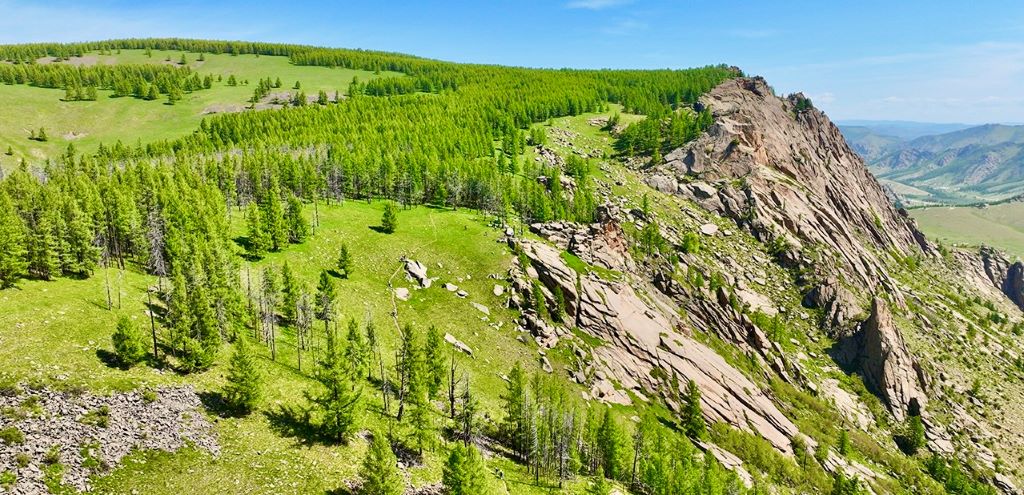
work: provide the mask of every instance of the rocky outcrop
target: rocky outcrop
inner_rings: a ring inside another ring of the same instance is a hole
[[[562,260],[560,249],[542,242],[523,240],[518,246],[529,260],[532,271],[523,266],[516,278],[530,271],[549,289],[558,288],[563,294],[567,313],[576,326],[607,343],[593,350],[594,360],[607,375],[621,386],[640,397],[663,392],[669,385],[668,376],[677,375],[684,381],[693,379],[701,390],[703,411],[710,421],[722,421],[735,427],[760,434],[781,452],[791,453],[790,438],[799,430],[755,384],[711,349],[681,332],[673,309],[668,305],[662,306],[653,294],[641,295],[627,283],[603,280],[593,274],[578,274]],[[530,287],[529,283],[513,282],[513,287]]]
[[[802,94],[779,99],[762,78],[738,78],[724,82],[700,98],[700,104],[711,109],[715,123],[699,138],[665,156],[665,163],[654,168],[651,176],[672,177],[678,184],[678,194],[687,196],[711,211],[733,218],[760,239],[780,247],[779,258],[786,264],[814,268],[823,275],[872,292],[884,290],[900,298],[878,253],[896,253],[902,256],[930,248],[905,212],[892,208],[881,186],[847,144],[837,127],[821,112],[813,108],[797,110]],[[844,319],[851,309],[831,308],[832,315]]]
[[[189,444],[219,455],[219,449],[213,427],[204,417],[200,396],[190,387],[165,387],[154,392],[154,396],[147,398],[140,392],[121,393],[104,396],[88,394],[76,395],[44,389],[27,390],[17,395],[0,394],[0,409],[19,412],[14,419],[5,418],[2,426],[17,428],[24,436],[23,441],[10,444],[0,442],[0,472],[18,472],[17,480],[8,493],[23,494],[49,493],[44,480],[44,459],[51,450],[55,451],[64,468],[62,481],[80,491],[90,490],[90,476],[115,467],[134,450],[153,450],[174,451]],[[17,460],[19,454],[28,454],[28,466],[19,467]],[[86,452],[93,462],[87,462]]]
[[[992,248],[982,247],[979,252],[980,259],[985,273],[994,286],[998,289],[1018,307],[1024,310],[1024,264],[1020,261],[1011,262],[1004,254]]]
[[[870,316],[861,324],[858,332],[844,341],[837,360],[860,371],[864,378],[866,384],[882,398],[895,418],[901,421],[909,414],[918,415],[923,411],[927,401],[925,390],[927,381],[918,363],[914,360],[894,322],[887,303],[879,297],[875,297],[872,303]]]

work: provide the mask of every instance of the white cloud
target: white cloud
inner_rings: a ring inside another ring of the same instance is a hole
[[[566,4],[566,7],[573,9],[577,9],[600,10],[618,6],[630,3],[631,0],[572,0]]]

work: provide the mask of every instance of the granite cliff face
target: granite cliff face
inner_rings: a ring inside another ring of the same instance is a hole
[[[901,299],[878,253],[905,256],[932,250],[906,213],[891,206],[883,189],[846,142],[837,127],[821,112],[813,108],[798,109],[801,94],[779,99],[762,78],[739,78],[723,83],[702,97],[699,104],[711,108],[715,123],[703,136],[666,156],[666,162],[654,168],[649,175],[649,184],[664,191],[688,196],[708,209],[738,221],[760,239],[777,247],[778,257],[791,266],[812,269],[816,274],[811,283],[824,286],[816,303],[826,307],[849,299],[841,292],[853,286],[867,293],[882,291],[893,293],[897,301]],[[828,308],[840,321],[857,312],[850,308]]]

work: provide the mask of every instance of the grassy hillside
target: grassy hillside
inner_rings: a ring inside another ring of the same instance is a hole
[[[960,243],[974,246],[983,244],[1005,250],[1014,255],[1024,257],[1024,202],[1011,202],[985,207],[949,207],[945,206],[915,209],[909,211],[918,222],[920,227],[929,237],[949,243]]]
[[[178,138],[193,132],[204,117],[215,113],[240,111],[245,108],[258,80],[265,78],[281,79],[283,85],[272,93],[291,93],[297,80],[307,95],[315,96],[321,89],[333,96],[335,90],[345,94],[354,76],[364,82],[380,77],[395,76],[399,73],[294,65],[284,56],[203,54],[204,61],[198,61],[199,53],[184,53],[189,66],[202,76],[214,75],[213,88],[185,94],[183,99],[174,105],[167,105],[165,96],[151,102],[130,97],[111,98],[112,91],[100,90],[98,101],[61,101],[65,91],[24,85],[0,85],[0,105],[11,117],[0,122],[0,153],[5,153],[10,146],[14,156],[0,154],[0,165],[7,169],[23,157],[34,162],[61,154],[70,142],[82,151],[93,152],[100,143],[113,144],[119,141],[128,145]],[[110,55],[88,54],[84,57],[57,63],[90,64],[178,64],[183,52],[154,50],[147,56],[145,50],[126,50]],[[29,141],[30,131],[44,127],[49,137],[47,142]],[[228,86],[228,78],[233,75],[238,79],[238,86]]]

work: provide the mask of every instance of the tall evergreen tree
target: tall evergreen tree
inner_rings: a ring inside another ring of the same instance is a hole
[[[250,350],[246,335],[238,335],[235,344],[235,349],[230,361],[227,377],[227,383],[224,390],[224,398],[228,405],[236,411],[247,413],[255,409],[262,394],[262,377],[258,366],[256,357]]]
[[[384,207],[381,224],[381,229],[384,233],[391,234],[397,229],[397,213],[395,205],[390,201],[386,201]]]
[[[448,495],[488,495],[492,492],[487,475],[487,470],[482,456],[474,445],[467,445],[460,443],[455,443],[452,447],[442,474],[442,482]]]
[[[349,250],[347,244],[343,242],[339,250],[339,256],[337,262],[337,266],[338,272],[341,277],[346,279],[349,278],[353,270],[353,260]]]
[[[701,404],[701,393],[694,380],[688,380],[685,398],[685,403],[683,409],[683,427],[686,434],[692,438],[698,439],[703,438],[706,432],[706,424],[703,416]]]
[[[115,331],[112,336],[112,341],[116,356],[122,365],[130,367],[140,362],[145,358],[147,350],[147,345],[144,335],[137,325],[129,317],[122,315],[118,319]]]
[[[359,473],[362,483],[358,493],[362,495],[401,495],[405,490],[404,482],[397,466],[397,459],[388,441],[383,433],[378,431],[373,433],[369,448],[365,456]]]
[[[309,224],[302,215],[302,204],[298,197],[290,195],[288,201],[288,206],[285,215],[285,222],[287,226],[289,243],[301,243],[309,236],[310,228]]]
[[[326,350],[315,376],[320,385],[319,393],[306,395],[314,404],[321,417],[320,430],[324,436],[338,442],[345,442],[355,430],[356,421],[361,409],[362,389],[358,382],[361,377],[357,377],[351,364],[344,359],[343,350],[334,332],[328,331],[326,335]]]
[[[353,317],[348,324],[346,339],[346,348],[344,354],[346,361],[350,363],[354,369],[356,377],[361,377],[367,374],[369,366],[369,351],[358,324]]]
[[[444,353],[444,341],[439,330],[436,326],[432,325],[428,328],[426,336],[424,348],[424,359],[427,389],[427,394],[430,399],[436,399],[443,385],[447,368]]]
[[[16,283],[18,279],[26,274],[28,268],[25,229],[23,222],[6,192],[0,188],[0,289],[11,287]]]
[[[329,322],[333,320],[334,316],[334,309],[336,297],[336,291],[334,282],[326,270],[322,270],[321,272],[314,303],[315,312],[316,318],[324,322],[325,333],[328,330]]]
[[[263,218],[263,213],[260,208],[254,206],[249,208],[247,222],[248,226],[247,245],[247,250],[249,255],[254,258],[262,258],[271,246],[271,240],[266,230]]]
[[[291,269],[289,264],[286,260],[282,265],[281,274],[282,296],[282,312],[285,318],[290,321],[295,322],[298,311],[298,304],[302,289],[296,276]]]

